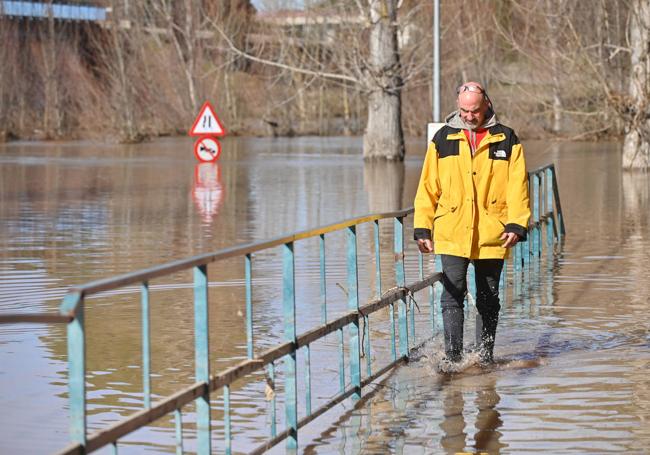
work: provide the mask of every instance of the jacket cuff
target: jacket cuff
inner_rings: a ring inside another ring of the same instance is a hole
[[[415,228],[414,231],[414,240],[426,239],[431,240],[432,238],[431,234],[431,230],[426,228]]]
[[[518,235],[520,239],[520,241],[526,241],[527,239],[527,229],[520,225],[514,223],[510,223],[505,225],[505,232],[508,233],[514,233]]]

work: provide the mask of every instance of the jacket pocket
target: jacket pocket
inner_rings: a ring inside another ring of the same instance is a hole
[[[504,243],[500,238],[505,229],[505,226],[501,219],[500,212],[493,213],[487,210],[483,212],[483,213],[479,221],[478,232],[479,230],[479,237],[478,242],[479,246],[500,246]]]
[[[490,214],[494,215],[500,218],[505,218],[507,215],[507,203],[499,198],[493,197],[489,202],[486,211]]]
[[[449,207],[439,204],[433,220],[434,232],[434,240],[448,241],[452,241],[456,222],[454,221],[457,217],[454,212],[456,211],[457,207],[453,205]]]

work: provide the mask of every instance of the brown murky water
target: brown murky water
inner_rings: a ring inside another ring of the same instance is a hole
[[[650,443],[650,340],[647,313],[650,308],[650,180],[646,174],[622,174],[617,144],[546,144],[526,143],[529,169],[553,161],[557,166],[568,233],[564,251],[533,274],[530,287],[516,293],[509,287],[497,339],[498,367],[486,371],[472,367],[451,376],[434,372],[440,339],[427,343],[418,359],[374,386],[356,410],[347,402],[300,432],[301,447],[316,453],[442,453],[449,452],[646,453]],[[359,156],[359,139],[227,139],[218,165],[197,165],[187,139],[169,139],[132,147],[98,145],[91,143],[0,145],[0,312],[55,311],[69,286],[240,243],[264,239],[371,212],[411,206],[422,157],[416,144],[404,165],[364,165]],[[67,444],[66,342],[63,325],[0,325],[0,453],[48,453]],[[87,301],[89,428],[99,428],[142,407],[140,320],[138,289],[130,288]],[[193,381],[191,275],[187,273],[151,282],[153,398],[168,394]],[[243,262],[235,260],[209,267],[212,371],[217,372],[245,356]],[[256,352],[277,342],[282,336],[280,264],[278,252],[268,251],[254,257],[254,311]],[[232,389],[234,451],[249,451],[268,434],[269,404],[264,398],[264,376],[258,375]],[[297,249],[298,332],[316,325],[320,320],[317,243],[308,241]],[[334,337],[315,344],[311,356],[314,403],[338,392],[336,341]],[[173,425],[165,419],[120,443],[120,453],[173,452]],[[337,283],[345,283],[342,236],[327,241],[329,316],[343,313],[346,298]],[[360,301],[374,297],[371,230],[360,229]],[[382,225],[382,244],[386,245],[383,289],[393,285],[389,254],[393,228]],[[214,396],[215,449],[222,450],[221,395]],[[191,408],[184,412],[186,449],[193,449],[193,413]],[[407,281],[415,280],[418,269],[411,241],[407,253]],[[380,318],[372,324],[373,340],[385,339],[386,322]],[[385,360],[388,345],[378,341],[372,355]],[[424,338],[427,316],[417,331]],[[279,425],[285,411],[278,403]]]

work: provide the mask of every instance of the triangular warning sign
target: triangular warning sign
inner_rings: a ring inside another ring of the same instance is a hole
[[[222,125],[209,101],[206,101],[203,105],[189,133],[190,136],[212,135],[213,136],[222,136],[226,134],[226,132]]]

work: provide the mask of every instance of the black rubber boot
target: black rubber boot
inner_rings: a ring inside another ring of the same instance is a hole
[[[462,308],[443,308],[442,314],[444,329],[444,335],[446,358],[452,362],[458,362],[462,359],[463,347],[463,337],[464,313]]]
[[[464,301],[467,288],[466,278],[469,259],[450,255],[441,255],[441,259],[443,270],[443,279],[442,277],[443,291],[441,296],[442,316],[444,328],[445,349],[447,359],[452,362],[457,362],[462,359],[463,349]]]
[[[494,362],[493,353],[495,342],[496,331],[498,320],[498,314],[496,317],[488,318],[483,318],[483,324],[481,332],[481,341],[479,351],[480,362],[483,364],[490,364]]]
[[[477,290],[476,303],[476,307],[481,316],[482,322],[479,345],[479,350],[480,362],[483,364],[489,364],[494,362],[493,357],[493,353],[500,308],[499,297],[499,285],[500,277],[503,265],[503,260],[497,259],[474,260],[476,275],[476,286]]]

